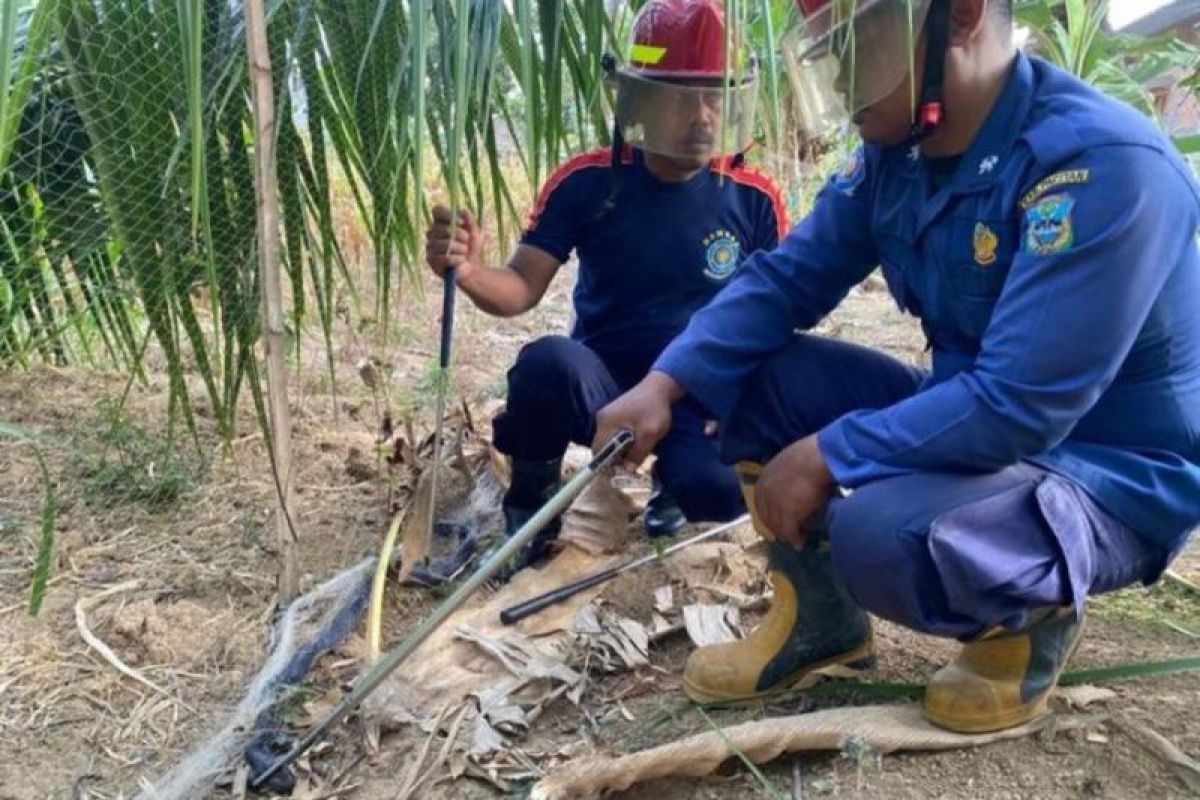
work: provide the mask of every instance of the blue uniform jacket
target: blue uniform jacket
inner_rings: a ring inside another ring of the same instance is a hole
[[[917,149],[867,147],[822,189],[813,210],[774,251],[751,257],[733,282],[701,313],[655,363],[722,418],[733,412],[741,387],[761,361],[786,344],[794,331],[815,325],[879,264],[898,306],[920,318],[932,351],[932,373],[918,394],[887,409],[850,413],[819,432],[818,441],[835,479],[848,488],[914,471],[992,471],[1025,459],[1076,480],[1105,509],[1157,544],[1176,548],[1200,520],[1200,255],[1195,234],[1200,223],[1200,192],[1188,167],[1150,120],[1044,61],[1018,54],[1006,85],[952,179],[936,190]]]

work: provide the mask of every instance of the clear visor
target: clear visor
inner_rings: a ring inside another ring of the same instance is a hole
[[[694,81],[683,83],[648,78],[623,71],[617,74],[617,119],[626,142],[641,149],[665,156],[699,161],[741,153],[753,143],[758,85],[753,78],[724,86],[713,80],[713,85],[699,85]]]
[[[878,0],[869,4],[860,2],[857,7],[833,0],[829,5],[806,19],[790,33],[786,45],[791,83],[805,132],[811,134],[820,133],[884,99],[899,87],[913,70],[917,40],[929,9],[929,0]]]

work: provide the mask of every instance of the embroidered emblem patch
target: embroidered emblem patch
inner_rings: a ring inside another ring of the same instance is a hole
[[[1065,185],[1087,183],[1090,179],[1090,169],[1076,169],[1055,173],[1042,180],[1023,196],[1019,204],[1022,210],[1028,211],[1041,196],[1050,190]]]
[[[984,266],[990,265],[997,260],[996,250],[999,244],[999,239],[995,232],[982,222],[977,222],[974,231],[973,241],[974,253],[974,258],[977,264]]]
[[[832,179],[833,187],[844,194],[851,196],[864,179],[866,174],[866,167],[861,148],[854,151],[846,160],[841,169]]]
[[[1026,211],[1025,219],[1026,225],[1025,251],[1041,255],[1049,255],[1063,252],[1072,246],[1074,239],[1072,212],[1076,200],[1067,193],[1046,196]]]
[[[728,279],[736,270],[740,263],[740,243],[736,236],[724,229],[720,229],[707,236],[704,240],[706,259],[705,276],[711,280],[720,282]]]

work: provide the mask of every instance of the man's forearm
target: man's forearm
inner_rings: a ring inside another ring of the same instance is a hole
[[[666,397],[669,403],[674,403],[683,399],[687,393],[686,389],[669,374],[660,370],[652,369],[643,382],[653,386],[660,395]]]
[[[512,268],[505,267],[476,267],[458,282],[459,287],[468,295],[476,306],[486,313],[494,316],[506,318],[517,316],[529,310],[535,303],[532,297],[532,291],[525,279]]]

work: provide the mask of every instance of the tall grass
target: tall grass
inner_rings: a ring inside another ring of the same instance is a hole
[[[261,330],[254,221],[253,142],[241,5],[223,0],[40,0],[27,6],[0,2],[0,369],[22,368],[36,360],[113,366],[141,376],[148,344],[164,358],[173,417],[188,423],[198,403],[210,407],[225,436],[232,434],[235,404],[247,386],[256,391],[254,351]],[[612,99],[599,65],[604,51],[622,54],[638,0],[511,0],[269,0],[268,31],[275,77],[282,258],[288,276],[289,326],[319,326],[331,375],[338,313],[386,340],[419,267],[428,198],[443,186],[453,204],[490,211],[489,227],[511,240],[529,198],[508,180],[516,163],[527,187],[536,187],[555,164],[572,152],[609,143]],[[1147,76],[1190,65],[1196,52],[1174,41],[1142,44],[1113,38],[1095,27],[1096,7],[1082,0],[1030,1],[1020,5],[1021,19],[1035,22],[1043,51],[1118,94],[1138,95]],[[728,7],[754,45],[760,66],[762,154],[782,154],[786,164],[799,150],[780,46],[796,14],[793,0],[737,0]],[[368,263],[352,263],[340,235],[334,197],[348,192]]]

